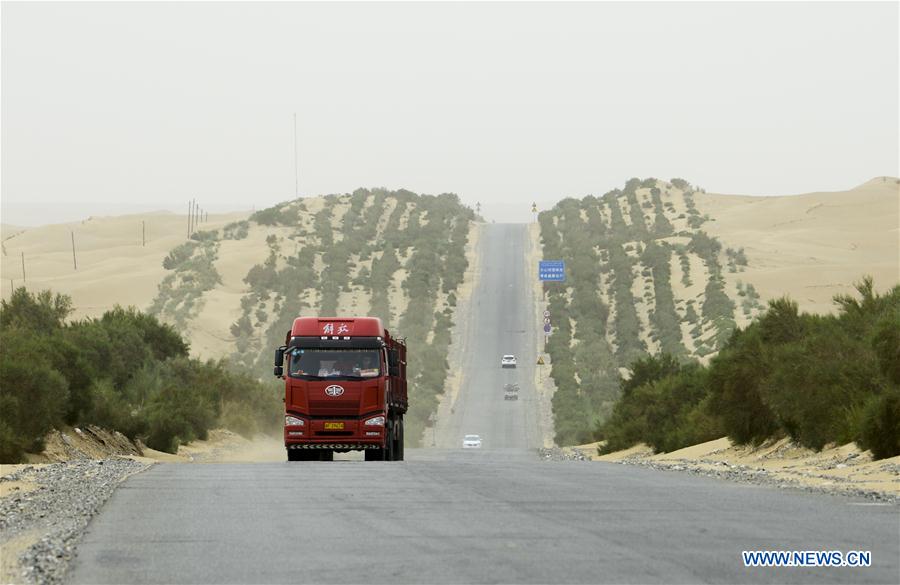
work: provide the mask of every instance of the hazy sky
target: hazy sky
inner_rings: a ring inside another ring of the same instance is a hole
[[[780,194],[849,188],[878,175],[898,175],[898,3],[447,4],[130,3],[2,4],[2,222],[27,225],[162,208],[184,212],[188,198],[197,197],[209,211],[260,208],[294,197],[293,113],[298,119],[301,196],[351,191],[360,186],[402,188],[425,193],[456,192],[466,203],[482,202],[489,219],[525,221],[533,199],[543,207],[563,197],[601,194],[633,177],[682,177],[715,193]]]

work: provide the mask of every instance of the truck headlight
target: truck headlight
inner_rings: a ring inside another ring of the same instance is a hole
[[[385,416],[378,416],[373,418],[366,420],[364,424],[366,426],[384,426],[385,422]]]
[[[304,426],[305,424],[304,420],[294,416],[290,415],[285,415],[285,426]]]

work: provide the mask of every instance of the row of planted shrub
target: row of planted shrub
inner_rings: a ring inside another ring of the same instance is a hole
[[[736,331],[707,367],[666,354],[640,359],[631,365],[631,378],[621,381],[621,395],[609,419],[597,427],[594,438],[605,442],[600,452],[613,452],[644,441],[658,452],[667,452],[727,435],[738,444],[759,443],[767,439],[789,436],[800,444],[818,450],[829,444],[855,442],[878,458],[900,455],[900,284],[884,294],[876,293],[871,277],[857,285],[858,296],[837,296],[838,315],[801,314],[796,303],[786,298],[770,302],[766,314],[745,329]]]
[[[86,319],[65,323],[72,310],[71,298],[46,291],[33,294],[21,288],[0,305],[0,386],[0,462],[18,462],[25,452],[41,451],[43,438],[50,429],[63,425],[94,424],[119,431],[158,450],[175,452],[181,443],[205,438],[209,429],[222,425],[247,435],[276,429],[280,419],[280,395],[275,385],[266,385],[222,362],[202,362],[188,357],[188,345],[172,327],[158,322],[156,318],[133,309],[116,308],[97,319]]]
[[[671,222],[666,218],[661,187],[683,193],[692,229],[703,223],[693,204],[690,185],[678,178],[666,183],[651,179],[630,179],[622,190],[612,190],[601,197],[567,198],[539,216],[544,257],[567,261],[567,281],[564,287],[550,283],[546,288],[555,328],[547,347],[553,363],[552,373],[557,389],[553,401],[557,443],[570,444],[589,441],[593,428],[610,414],[619,393],[617,382],[619,371],[648,352],[643,338],[633,291],[636,265],[643,264],[643,277],[652,277],[653,291],[643,293],[654,298],[649,316],[649,337],[658,342],[663,350],[685,358],[689,353],[682,340],[681,317],[677,311],[671,283],[670,262],[673,254],[679,253],[685,266],[688,252],[701,257],[710,275],[699,312],[689,303],[684,317],[692,326],[691,336],[698,341],[702,333],[700,315],[714,327],[709,340],[698,344],[698,352],[704,354],[717,350],[734,328],[734,305],[725,294],[718,257],[721,247],[718,241],[697,230],[678,233],[691,238],[687,245],[673,245],[658,239],[675,235]],[[650,197],[642,206],[654,210],[647,221],[636,193],[639,188],[649,189]],[[601,281],[606,290],[609,306],[600,297]]]
[[[274,235],[269,242],[270,255],[265,262],[252,268],[245,279],[248,289],[242,301],[243,315],[232,329],[245,360],[259,371],[270,364],[272,348],[280,343],[294,318],[306,307],[304,295],[313,288],[319,301],[314,309],[323,316],[337,313],[339,294],[358,286],[369,295],[370,315],[379,317],[386,323],[399,323],[395,334],[406,337],[410,348],[408,375],[410,379],[411,405],[407,420],[407,436],[416,443],[436,405],[444,384],[455,294],[467,267],[465,248],[474,214],[454,194],[420,195],[404,190],[395,191],[358,189],[348,196],[349,206],[336,229],[331,222],[342,196],[327,196],[321,209],[310,219],[298,212],[306,209],[303,201],[288,202],[256,213],[250,221],[295,229],[287,235],[302,244],[293,255],[281,249]],[[403,286],[408,303],[401,315],[388,299],[395,274],[402,266],[407,271]],[[449,307],[437,306],[440,292],[448,295]],[[312,271],[315,256],[322,260],[322,271]],[[354,260],[365,264],[351,278]],[[376,229],[391,204],[381,230]],[[283,266],[279,268],[278,256],[284,256]],[[263,341],[257,346],[252,345],[255,338]],[[255,335],[259,327],[264,335]]]

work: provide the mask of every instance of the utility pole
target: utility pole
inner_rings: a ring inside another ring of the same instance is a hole
[[[145,222],[143,219],[141,223],[142,225],[142,247],[145,247],[146,241],[146,237]]]
[[[24,256],[24,252],[25,251],[21,252],[22,274],[23,286],[27,285],[26,278],[25,263]]]
[[[191,232],[192,209],[192,205],[193,205],[192,201],[189,201],[188,225],[187,237],[190,238]]]
[[[74,231],[70,231],[72,247],[73,260],[73,264],[74,270],[78,271],[77,270],[77,264],[75,248],[74,237]]]
[[[293,116],[294,128],[294,151],[295,173],[295,197],[299,198],[299,174],[298,163],[297,140],[297,117],[295,112]]]

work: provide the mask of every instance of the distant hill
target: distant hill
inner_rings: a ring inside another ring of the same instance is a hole
[[[737,326],[744,326],[763,310],[767,300],[788,294],[800,303],[802,309],[823,312],[832,310],[831,296],[851,291],[854,282],[871,273],[880,290],[898,282],[898,180],[881,177],[849,191],[782,197],[755,197],[708,194],[682,180],[630,179],[623,189],[580,199],[567,198],[539,216],[543,258],[567,260],[567,282],[545,284],[554,327],[548,346],[553,362],[557,440],[560,444],[585,442],[597,420],[607,416],[618,395],[618,377],[635,359],[662,351],[706,361],[720,349]]]
[[[787,294],[799,303],[802,310],[820,313],[834,312],[833,295],[852,293],[852,285],[864,274],[872,275],[878,288],[885,291],[900,279],[900,180],[892,177],[879,177],[850,190],[775,197],[757,197],[696,193],[694,197],[698,210],[711,218],[702,228],[730,248],[743,248],[748,259],[748,266],[739,275],[725,274],[730,284],[739,279],[753,284],[764,300]]]
[[[10,280],[15,287],[22,286],[22,253],[25,258],[26,287],[33,291],[49,288],[72,297],[76,311],[73,317],[98,316],[117,304],[147,309],[157,294],[157,287],[167,274],[161,263],[171,249],[187,239],[187,216],[165,212],[120,216],[88,218],[82,221],[36,227],[14,228],[2,225],[3,248],[0,257],[0,294],[4,299],[10,296]],[[246,212],[210,216],[210,221],[200,227],[204,229],[215,229],[250,215]],[[74,237],[78,266],[75,270],[72,255],[72,233]],[[142,224],[147,244],[142,246]]]
[[[291,201],[257,212],[246,219],[193,234],[192,239],[172,249],[162,264],[168,271],[149,310],[189,332],[198,352],[213,355],[231,354],[233,360],[261,372],[270,370],[273,349],[282,343],[295,317],[302,315],[367,315],[380,317],[395,334],[406,338],[418,357],[409,364],[411,403],[406,425],[414,443],[419,438],[444,386],[457,287],[462,283],[468,263],[466,248],[475,213],[460,204],[457,195],[418,195],[413,192],[359,189],[353,193]]]
[[[3,299],[10,295],[9,282],[21,287],[21,256],[24,252],[28,290],[49,289],[72,296],[79,316],[98,316],[116,304],[138,306],[175,325],[190,343],[193,356],[215,358],[226,357],[268,377],[273,351],[281,343],[294,318],[301,315],[369,315],[381,317],[393,332],[408,339],[418,358],[409,367],[413,397],[406,429],[415,442],[443,390],[457,289],[463,280],[471,251],[467,244],[476,216],[452,194],[433,196],[397,191],[359,189],[351,194],[306,198],[286,202],[258,212],[213,216],[188,238],[186,217],[173,214],[148,214],[107,218],[91,218],[82,222],[30,228],[5,241],[2,263]],[[78,267],[73,265],[71,240],[74,233]],[[142,223],[147,235],[147,245],[142,245]]]

